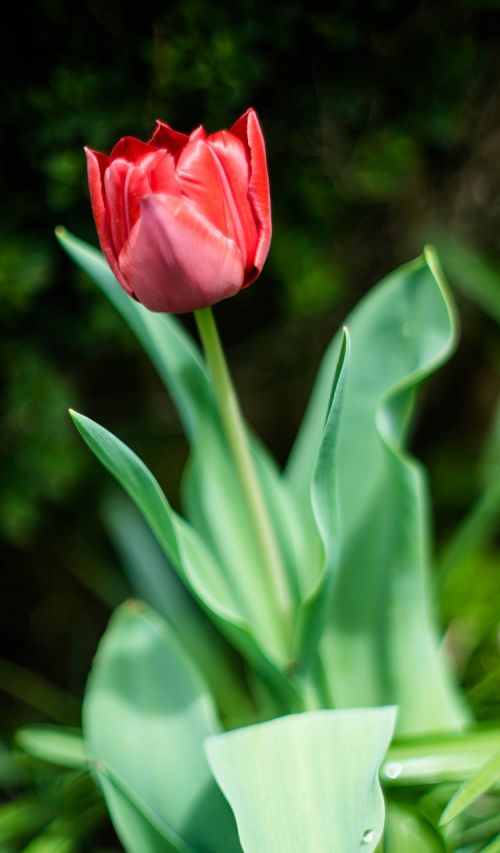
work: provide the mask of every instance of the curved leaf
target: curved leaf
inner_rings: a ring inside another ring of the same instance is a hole
[[[213,773],[234,811],[244,853],[303,853],[307,850],[322,853],[337,851],[374,850],[382,833],[384,818],[384,803],[378,779],[378,769],[391,739],[395,717],[395,708],[379,708],[348,711],[314,711],[290,716],[209,738],[206,742],[206,751]]]
[[[162,548],[183,581],[218,625],[245,657],[249,659],[267,683],[283,700],[285,707],[300,708],[300,698],[273,658],[272,638],[265,634],[266,625],[252,622],[253,612],[246,610],[248,602],[236,593],[222,566],[215,561],[194,529],[171,509],[158,483],[144,463],[122,442],[111,433],[85,416],[72,412],[72,417],[79,432],[100,461],[120,483],[144,516]]]
[[[123,838],[127,838],[128,824],[132,821],[138,832],[153,824],[148,815],[154,818],[154,832],[170,839],[179,837],[185,846],[219,853],[238,850],[235,827],[227,806],[215,785],[203,752],[202,744],[205,737],[219,730],[211,698],[196,670],[165,623],[145,605],[131,603],[122,606],[115,613],[101,642],[86,690],[83,712],[85,740],[88,754],[96,763],[96,768],[111,784],[104,784],[104,792]],[[127,790],[121,790],[119,780],[123,780]]]
[[[331,395],[331,402],[327,416],[311,489],[311,499],[316,524],[323,548],[322,567],[314,568],[314,560],[308,563],[308,579],[309,586],[299,614],[297,659],[303,664],[308,662],[317,650],[317,644],[322,632],[331,607],[336,573],[338,567],[339,553],[338,542],[339,538],[337,510],[337,442],[344,397],[344,393],[350,358],[350,342],[348,330],[344,328],[338,361],[334,374]]]
[[[441,656],[430,590],[429,567],[428,498],[425,477],[419,465],[404,450],[418,385],[448,357],[456,340],[455,314],[435,257],[430,249],[422,257],[391,274],[366,296],[348,319],[353,352],[345,389],[345,400],[339,429],[336,474],[340,556],[331,615],[321,646],[323,664],[336,705],[346,707],[392,703],[399,705],[398,727],[402,733],[418,733],[459,727],[469,716]],[[309,491],[321,444],[321,431],[329,405],[331,379],[341,343],[338,335],[325,356],[304,422],[287,469],[287,480],[299,507],[313,519]]]
[[[186,589],[140,513],[125,495],[119,493],[109,496],[103,507],[103,517],[107,530],[116,549],[135,596],[150,605],[166,619],[175,632],[184,648],[205,678],[225,719],[240,725],[253,718],[253,710],[235,671],[235,655]]]

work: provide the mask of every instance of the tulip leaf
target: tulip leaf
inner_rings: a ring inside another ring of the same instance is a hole
[[[116,831],[127,853],[195,853],[194,849],[176,835],[169,827],[165,825],[155,813],[130,790],[117,773],[112,771],[104,762],[100,761],[95,773],[104,794],[111,818]]]
[[[237,821],[241,843],[245,853],[302,853],[306,850],[322,853],[337,851],[374,850],[382,834],[384,819],[384,802],[378,779],[378,770],[391,738],[396,715],[393,707],[337,711],[313,711],[281,718],[209,738],[206,742],[206,752],[215,777],[232,807]]]
[[[227,805],[215,784],[203,752],[203,739],[219,730],[212,700],[200,676],[165,622],[144,604],[131,602],[117,609],[100,644],[85,694],[83,713],[84,730],[87,752],[101,774],[110,782],[103,789],[120,831],[122,808],[127,812],[121,831],[126,839],[130,820],[130,809],[123,805],[123,798],[133,802],[138,825],[153,823],[155,832],[163,831],[167,838],[180,838],[184,845],[174,849],[194,848],[219,853],[239,850],[234,823]],[[117,788],[114,777],[127,787],[118,794],[121,806],[117,807],[114,795]]]
[[[440,825],[446,825],[468,808],[491,788],[500,781],[500,753],[497,753],[480,768],[480,770],[469,779],[464,782],[449,801],[440,818]]]
[[[394,803],[389,801],[385,804],[387,810],[382,849],[383,853],[424,853],[446,853],[447,848],[443,838],[439,833],[417,810],[406,804]]]
[[[310,659],[315,652],[332,604],[332,597],[338,561],[338,529],[336,483],[337,451],[337,440],[344,398],[344,393],[350,358],[350,342],[348,330],[345,329],[334,376],[331,394],[331,402],[327,416],[312,485],[312,504],[317,526],[322,542],[324,554],[322,562],[324,567],[318,576],[318,581],[305,600],[299,616],[299,646],[296,657],[301,661]]]
[[[63,229],[58,229],[57,236],[62,246],[81,268],[92,278],[133,330],[154,364],[175,402],[193,449],[182,488],[183,498],[187,516],[210,548],[215,559],[224,566],[237,593],[251,611],[251,620],[263,635],[272,633],[277,622],[275,606],[267,591],[255,583],[255,565],[261,558],[236,470],[228,450],[208,373],[199,351],[185,329],[173,316],[151,312],[129,297],[119,285],[102,254]],[[298,564],[311,560],[311,551],[306,545],[298,555],[299,544],[303,541],[302,518],[288,498],[273,460],[255,436],[249,435],[252,454],[289,578],[290,589],[296,592]],[[272,655],[281,665],[288,664],[292,649],[284,649],[281,637],[279,642],[273,641]]]
[[[462,732],[453,732],[421,737],[412,737],[394,742],[389,751],[381,774],[385,785],[408,786],[423,786],[439,784],[459,783],[479,772],[492,755],[500,752],[500,728],[488,726],[484,727],[467,728]]]
[[[299,699],[294,688],[266,652],[266,636],[261,631],[257,634],[246,609],[247,602],[236,595],[227,576],[212,556],[194,529],[171,509],[157,481],[141,460],[122,442],[111,433],[90,419],[73,411],[72,417],[78,430],[92,451],[123,487],[143,515],[163,550],[183,581],[211,618],[215,619],[218,626],[252,664],[285,704],[296,705]]]
[[[331,615],[321,643],[321,655],[335,705],[343,707],[395,704],[399,706],[398,726],[401,733],[415,734],[459,727],[469,717],[439,650],[439,637],[431,604],[427,487],[422,469],[404,450],[418,386],[449,357],[456,340],[455,312],[433,251],[427,250],[424,256],[389,275],[362,300],[347,321],[352,343],[352,355],[344,392],[344,402],[337,440],[336,489],[338,513],[341,520],[337,545],[339,556]],[[339,333],[327,352],[299,435],[287,468],[287,481],[303,514],[313,519],[310,491],[321,447],[322,433],[330,401],[331,382],[342,341]]]
[[[158,611],[167,621],[176,634],[184,648],[204,676],[225,719],[237,722],[252,718],[253,713],[234,667],[234,654],[182,583],[176,572],[139,512],[125,495],[117,493],[108,497],[103,508],[103,518],[110,537],[118,553],[134,594]]]
[[[80,730],[57,726],[39,725],[21,728],[16,733],[16,743],[25,752],[39,759],[62,766],[72,768],[83,768],[87,766],[87,758]]]

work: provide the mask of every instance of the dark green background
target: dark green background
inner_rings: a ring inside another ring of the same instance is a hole
[[[112,604],[127,593],[114,556],[99,522],[98,506],[109,480],[75,434],[65,410],[71,405],[106,425],[138,451],[160,477],[175,505],[186,448],[174,410],[137,344],[90,283],[64,257],[52,235],[57,223],[96,243],[86,184],[83,144],[106,151],[124,134],[148,138],[158,117],[187,132],[202,121],[210,131],[229,126],[251,104],[258,110],[267,139],[273,203],[274,235],[270,258],[260,279],[251,289],[217,308],[217,316],[247,415],[283,462],[299,421],[321,352],[345,314],[379,277],[416,254],[429,239],[439,246],[460,307],[464,335],[457,356],[427,387],[412,447],[430,468],[438,544],[444,544],[493,471],[499,443],[491,439],[499,380],[500,252],[500,3],[492,2],[399,3],[390,1],[311,3],[180,0],[169,3],[39,1],[11,6],[14,20],[3,25],[2,220],[0,267],[0,365],[3,400],[0,428],[0,529],[3,539],[1,613],[3,662],[0,666],[1,718],[6,734],[18,723],[45,717],[38,706],[52,696],[49,687],[12,663],[38,673],[58,687],[80,697],[93,651]],[[500,608],[500,563],[490,543],[456,574],[443,599],[457,660],[479,716],[499,715],[500,677],[496,635]]]

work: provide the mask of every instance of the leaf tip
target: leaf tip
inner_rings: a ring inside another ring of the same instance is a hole
[[[66,238],[68,233],[65,227],[60,225],[59,225],[54,229],[54,233],[56,238],[59,242],[63,242]]]
[[[144,613],[146,610],[146,606],[140,599],[131,598],[126,600],[123,604],[123,609],[127,611],[129,614],[136,615]]]

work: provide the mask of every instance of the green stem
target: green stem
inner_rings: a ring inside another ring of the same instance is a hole
[[[252,459],[247,433],[230,376],[211,308],[206,308],[195,312],[195,317],[205,352],[222,423],[237,470],[262,559],[261,568],[261,579],[265,586],[270,587],[283,623],[282,627],[288,640],[291,629],[292,603],[286,571],[276,540]]]

